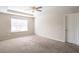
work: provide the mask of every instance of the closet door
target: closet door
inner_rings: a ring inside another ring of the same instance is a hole
[[[77,37],[76,44],[79,45],[79,13],[77,14],[76,15],[76,35],[75,36]]]
[[[76,44],[76,39],[77,41],[76,34],[76,15],[74,14],[71,14],[67,15],[67,20],[66,18],[67,24],[67,42]]]

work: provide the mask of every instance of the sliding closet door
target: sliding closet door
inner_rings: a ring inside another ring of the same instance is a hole
[[[67,20],[66,18],[67,24],[67,42],[76,44],[77,39],[76,34],[76,15],[74,14],[70,14],[68,15],[67,16]]]

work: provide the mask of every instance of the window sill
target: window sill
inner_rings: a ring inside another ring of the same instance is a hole
[[[9,32],[12,33],[18,33],[29,32],[27,31],[20,31],[16,32]]]

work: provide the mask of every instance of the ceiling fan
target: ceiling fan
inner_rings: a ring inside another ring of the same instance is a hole
[[[41,11],[42,6],[31,6],[32,12],[38,11],[41,12],[42,10]]]

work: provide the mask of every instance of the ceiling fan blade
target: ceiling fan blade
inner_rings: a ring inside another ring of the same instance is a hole
[[[40,6],[35,9],[41,9],[43,7]]]
[[[37,10],[35,11],[40,11],[41,12],[43,10]]]

